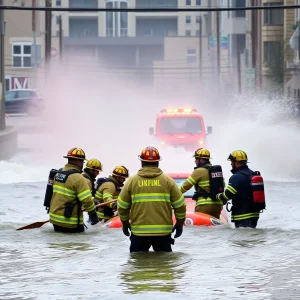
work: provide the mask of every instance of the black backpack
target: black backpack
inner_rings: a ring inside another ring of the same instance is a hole
[[[198,186],[197,187],[198,190],[195,192],[192,199],[197,201],[200,196],[206,198],[210,197],[212,200],[216,200],[217,193],[218,194],[224,192],[224,180],[223,175],[222,168],[220,165],[216,165],[210,166],[205,165],[198,168],[204,168],[208,170],[209,172],[210,189],[210,193],[206,192],[205,190]]]

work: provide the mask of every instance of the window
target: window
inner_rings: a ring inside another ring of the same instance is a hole
[[[191,36],[191,30],[186,30],[185,33],[186,36]]]
[[[56,0],[56,6],[61,6],[61,0]]]
[[[122,37],[127,36],[128,26],[128,12],[115,12],[107,11],[106,14],[106,36],[109,37]],[[126,9],[127,7],[127,2],[125,1],[110,1],[106,2],[106,8],[117,8]]]
[[[12,50],[13,63],[13,67],[18,68],[30,68],[32,67],[31,60],[31,51],[32,43],[13,43]]]
[[[17,95],[16,91],[12,91],[10,92],[6,92],[4,96],[5,100],[5,101],[9,101],[14,99],[18,96]]]
[[[264,10],[264,25],[283,25],[284,15],[284,10],[282,9],[271,9],[269,10]],[[283,3],[277,2],[273,2],[271,3],[264,3],[264,6],[268,6],[283,5]]]
[[[232,3],[232,7],[234,8],[238,8],[245,7],[246,5],[246,1],[244,0],[234,0]],[[246,11],[244,10],[239,10],[235,11],[232,11],[232,16],[235,17],[245,17],[246,15]]]
[[[29,91],[18,91],[18,95],[17,98],[30,98],[31,96],[31,92]]]
[[[264,62],[267,63],[271,63],[275,62],[282,57],[282,43],[279,41],[265,41],[264,44]]]
[[[197,61],[197,53],[196,49],[190,48],[188,50],[187,48],[186,55],[186,59],[187,63],[196,63]]]
[[[201,134],[202,132],[202,128],[201,119],[196,117],[170,117],[166,118],[162,118],[160,124],[160,133],[163,134]]]
[[[196,30],[196,36],[199,37],[200,37],[200,30]]]
[[[196,16],[196,23],[198,23],[199,25],[201,18],[201,16]]]
[[[191,22],[191,16],[186,16],[186,24],[190,24]]]
[[[201,0],[196,0],[196,5],[199,6],[201,5]]]
[[[98,0],[69,0],[69,7],[72,8],[98,8]]]
[[[190,6],[191,4],[191,0],[186,0],[186,6]]]

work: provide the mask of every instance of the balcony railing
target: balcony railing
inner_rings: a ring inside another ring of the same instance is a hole
[[[146,0],[148,1],[137,0],[136,3],[136,8],[177,8],[178,5],[177,0],[161,0],[163,1],[155,0]]]

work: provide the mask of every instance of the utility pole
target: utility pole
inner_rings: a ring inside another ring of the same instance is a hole
[[[216,13],[216,34],[217,52],[217,73],[218,86],[219,92],[220,90],[220,13],[218,10]]]
[[[199,23],[199,77],[201,85],[203,85],[202,80],[202,16],[200,16]]]
[[[0,113],[0,130],[4,130],[6,126],[5,121],[5,101],[4,97],[5,85],[5,72],[4,68],[5,64],[4,45],[5,29],[4,14],[4,10],[0,10],[0,58],[1,62],[0,73],[0,102],[1,106]],[[0,0],[0,5],[3,5],[3,0]]]
[[[33,41],[33,64],[32,64],[34,69],[35,77],[35,86],[37,89],[37,42],[36,37],[37,39],[36,32],[36,11],[34,10],[32,10],[32,23]],[[32,0],[32,7],[36,7],[36,0]]]
[[[240,47],[239,38],[237,38],[237,50],[236,48],[237,56],[237,69],[238,85],[238,92],[240,95],[242,91],[241,86],[241,58]]]
[[[59,18],[59,56],[61,61],[62,61],[63,55],[63,37],[62,22],[62,15],[60,15]]]
[[[51,30],[52,26],[52,13],[49,9],[49,11],[45,11],[45,61],[46,65],[48,65],[50,61],[51,57],[51,38],[52,34]],[[51,8],[52,6],[52,0],[46,0],[46,6],[47,8]]]

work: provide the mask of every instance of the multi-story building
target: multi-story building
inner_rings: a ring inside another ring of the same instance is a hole
[[[44,50],[44,18],[43,14],[38,12],[34,13],[30,11],[5,10],[4,17],[6,31],[5,32],[5,90],[21,88],[37,87],[38,72],[37,70],[42,63],[43,59],[42,54]],[[34,1],[15,0],[7,0],[4,5],[21,6],[31,6]],[[35,0],[37,6],[42,4],[40,0]],[[34,30],[35,28],[36,39],[34,39]]]
[[[62,16],[63,32],[63,41],[64,59],[73,56],[82,55],[93,57],[94,61],[108,66],[122,69],[130,67],[137,67],[135,68],[147,67],[152,68],[154,61],[161,61],[165,59],[167,49],[172,52],[176,51],[176,44],[174,48],[165,47],[166,39],[170,39],[174,38],[180,46],[193,37],[197,40],[200,33],[199,26],[202,17],[202,34],[207,36],[207,27],[208,13],[186,12],[107,12],[53,12],[55,21],[60,14]],[[101,0],[63,0],[59,1],[52,1],[52,5],[58,7],[67,7],[74,8],[78,7],[95,8],[166,8],[189,7],[207,7],[209,2],[206,0],[111,0],[107,1]],[[58,22],[54,21],[52,27],[52,33],[58,32]],[[153,76],[152,72],[142,72],[146,80]],[[177,60],[188,60],[185,54]],[[183,37],[179,41],[178,37]],[[187,44],[186,48],[190,48]]]
[[[289,42],[294,33],[295,19],[296,9],[267,9],[262,11],[258,10],[248,11],[246,15],[247,21],[246,56],[246,67],[250,72],[246,76],[256,75],[253,84],[263,90],[269,90],[282,89],[291,80],[292,74],[288,67],[290,61],[294,60],[294,52]],[[264,6],[285,5],[292,5],[296,4],[297,0],[263,0],[262,2],[259,0],[247,0],[247,5],[252,6],[257,6],[262,4]]]
[[[300,8],[294,11],[296,12],[290,17],[293,18],[294,16],[294,24],[293,28],[294,32],[290,40],[290,46],[293,52],[289,57],[286,63],[286,67],[289,72],[289,78],[285,85],[285,91],[286,97],[291,99],[296,100],[300,112]],[[300,0],[296,0],[296,4],[300,5]]]

